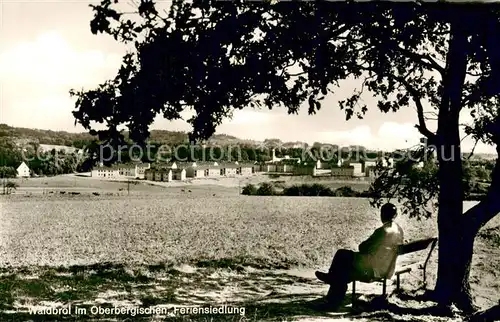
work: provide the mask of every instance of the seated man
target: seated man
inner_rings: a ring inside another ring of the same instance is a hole
[[[359,252],[355,252],[343,249],[338,250],[335,255],[328,273],[316,271],[316,276],[324,282],[330,284],[330,288],[327,297],[328,305],[332,308],[336,309],[342,302],[346,293],[348,284],[354,280],[359,281],[367,282],[386,277],[391,277],[394,273],[395,266],[397,255],[399,245],[404,244],[403,231],[399,225],[393,222],[397,215],[397,208],[391,203],[386,203],[381,208],[381,220],[383,225],[379,228],[365,241],[359,245]]]

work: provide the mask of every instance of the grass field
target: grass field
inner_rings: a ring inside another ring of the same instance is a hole
[[[208,197],[185,195],[168,198],[155,196],[136,196],[128,198],[101,198],[90,201],[86,196],[60,198],[13,198],[8,202],[2,204],[2,240],[16,243],[4,244],[1,263],[14,266],[35,265],[79,265],[106,261],[122,263],[180,263],[204,260],[238,259],[250,264],[265,264],[269,266],[303,265],[307,266],[324,265],[329,259],[333,250],[339,247],[354,247],[365,238],[378,223],[376,212],[369,208],[367,200],[351,198],[263,197],[230,196]],[[420,222],[417,227],[414,221],[401,220],[408,239],[432,236],[436,232],[432,221]]]
[[[354,248],[379,225],[377,211],[369,207],[368,200],[353,198],[311,197],[272,197],[240,196],[234,188],[194,185],[184,189],[137,185],[130,196],[37,194],[27,195],[23,192],[15,195],[1,197],[0,264],[2,268],[0,276],[0,307],[5,311],[17,311],[21,320],[28,307],[41,306],[94,303],[101,305],[190,305],[231,303],[245,306],[253,321],[318,316],[318,311],[304,309],[306,303],[325,294],[326,287],[314,279],[314,270],[327,267],[335,250],[341,248]],[[486,306],[496,302],[500,291],[498,272],[500,265],[498,244],[500,221],[498,217],[483,230],[477,241],[471,281],[479,304]],[[399,221],[405,232],[405,239],[412,240],[436,235],[435,220],[420,221],[401,217]],[[124,183],[106,183],[89,188],[101,191],[114,191]],[[407,290],[418,287],[418,275],[408,275],[403,281]],[[368,294],[380,292],[378,285],[366,284],[359,289]],[[430,269],[431,284],[435,276],[435,254]],[[375,317],[360,315],[349,318],[361,321]],[[80,178],[73,187],[86,190]],[[57,183],[46,184],[50,189],[58,190]],[[59,189],[69,189],[69,179],[65,178],[66,186]],[[290,274],[290,269],[299,271],[298,275]],[[229,320],[240,321],[238,317],[230,316]]]

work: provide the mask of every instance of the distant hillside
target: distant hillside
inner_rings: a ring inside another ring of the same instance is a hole
[[[22,128],[12,127],[5,124],[0,124],[0,138],[4,138],[11,139],[15,142],[20,144],[35,143],[51,145],[55,145],[72,146],[74,142],[79,140],[86,141],[92,140],[94,138],[87,133],[71,133],[63,131],[42,130],[38,129]]]
[[[80,148],[96,138],[87,133],[72,133],[64,131],[58,131],[13,127],[6,124],[0,124],[0,138],[10,139],[19,144],[24,144],[35,143],[47,145],[68,146],[74,146]],[[178,144],[188,142],[188,136],[185,132],[162,130],[152,130],[149,141],[162,144]],[[256,141],[239,139],[233,136],[222,134],[216,134],[207,142],[212,144],[223,145],[233,144],[256,145],[260,143]],[[125,136],[128,136],[128,132],[125,132]]]

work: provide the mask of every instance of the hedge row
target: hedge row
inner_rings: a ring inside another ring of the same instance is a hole
[[[247,185],[242,189],[242,194],[247,195],[272,196],[272,195],[291,196],[326,196],[349,197],[369,197],[369,193],[367,191],[361,192],[355,191],[350,186],[346,186],[333,190],[330,188],[320,184],[309,184],[295,185],[285,188],[281,191],[277,191],[271,183],[263,183],[258,187],[252,184]]]
[[[244,195],[269,196],[323,196],[346,197],[361,197],[368,198],[372,195],[367,191],[360,192],[355,190],[348,186],[344,186],[334,190],[321,184],[310,184],[294,185],[289,187],[285,187],[282,191],[277,190],[273,184],[269,183],[262,183],[258,187],[252,184],[248,184],[243,188],[242,193]],[[485,193],[479,193],[475,192],[467,195],[463,200],[470,201],[480,201],[485,197]]]

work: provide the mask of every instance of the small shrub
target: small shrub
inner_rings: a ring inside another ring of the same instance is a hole
[[[10,194],[20,186],[16,183],[11,181],[8,181],[3,183],[3,194]]]
[[[280,189],[284,189],[286,187],[284,181],[273,181],[272,183],[275,188]]]
[[[333,191],[329,188],[323,185],[319,184],[313,184],[305,189],[308,191],[308,195],[311,196],[332,196],[334,195]]]
[[[335,196],[344,197],[355,197],[359,196],[359,193],[348,186],[344,186],[335,190]]]
[[[258,189],[257,190],[257,195],[264,196],[268,196],[275,195],[276,193],[274,186],[272,184],[265,182],[267,183],[262,183]]]
[[[246,184],[248,185],[244,186],[241,193],[244,195],[256,195],[257,193],[257,188],[252,184]]]
[[[493,227],[495,228],[491,228],[485,229],[478,234],[479,236],[480,237],[488,241],[493,245],[496,247],[500,247],[500,227]]]
[[[366,190],[361,192],[360,193],[359,191],[357,196],[360,197],[366,198],[370,198],[374,197],[374,192],[373,194],[370,190]]]
[[[334,195],[333,191],[329,188],[323,185],[319,184],[311,184],[313,185],[305,184],[300,185],[294,185],[283,190],[283,194],[287,196],[332,196]]]
[[[17,174],[17,170],[13,167],[4,166],[0,166],[0,178],[15,178]]]
[[[288,187],[283,190],[283,195],[288,196],[303,196],[303,192],[301,188],[301,186],[295,185]]]

